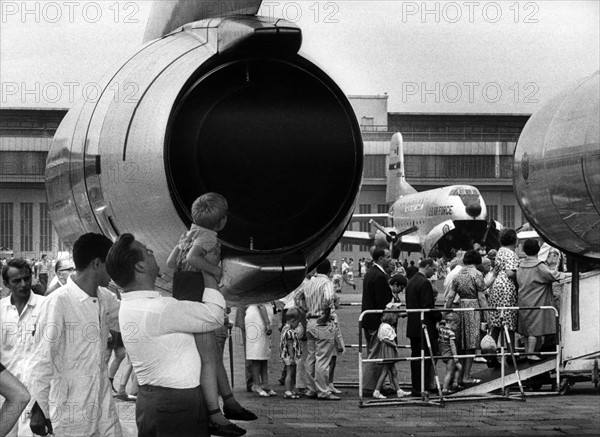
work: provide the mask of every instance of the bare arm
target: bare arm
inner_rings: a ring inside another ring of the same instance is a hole
[[[450,341],[451,353],[452,351],[453,358],[456,364],[459,361],[457,357],[456,356],[458,355],[456,345],[455,340],[451,338]]]
[[[265,306],[261,304],[257,306],[260,315],[265,325],[265,328],[268,336],[272,332],[270,324],[270,322],[267,310]]]
[[[396,348],[399,346],[396,343],[391,340],[387,339],[382,339],[381,341],[386,344],[394,348]]]
[[[456,289],[453,287],[452,287],[448,295],[448,297],[445,303],[445,308],[451,308],[455,298],[456,294]]]
[[[6,399],[0,410],[0,436],[6,436],[17,422],[21,414],[27,405],[30,399],[30,395],[25,386],[11,373],[7,370],[0,372],[0,394]]]
[[[222,275],[222,271],[220,267],[216,265],[209,262],[205,257],[205,251],[201,247],[197,246],[192,246],[186,258],[186,262],[187,262],[195,268],[213,275],[219,282]]]
[[[181,251],[178,244],[172,251],[167,260],[167,267],[174,269],[177,265],[177,260]]]

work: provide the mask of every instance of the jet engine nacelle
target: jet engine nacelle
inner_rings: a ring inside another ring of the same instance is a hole
[[[82,101],[69,111],[56,133],[47,161],[46,184],[51,217],[62,240],[71,245],[84,232],[100,232],[114,239],[121,233],[130,232],[152,249],[163,267],[171,250],[191,222],[190,207],[197,196],[210,191],[223,194],[229,202],[228,224],[219,235],[223,245],[224,294],[231,303],[265,302],[285,295],[300,284],[308,268],[316,265],[338,241],[350,219],[361,184],[363,149],[359,125],[349,102],[337,85],[319,68],[297,53],[301,45],[301,30],[287,21],[251,16],[233,16],[190,23],[161,38],[148,43],[105,78],[99,99]]]
[[[600,112],[599,71],[579,82],[577,86],[566,91],[551,100],[529,119],[519,139],[514,155],[514,186],[518,201],[527,218],[541,236],[551,244],[575,255],[600,260]]]

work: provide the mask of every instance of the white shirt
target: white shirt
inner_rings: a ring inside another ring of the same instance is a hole
[[[34,346],[34,333],[41,303],[45,298],[32,292],[21,314],[19,316],[16,306],[12,304],[10,295],[0,300],[0,315],[2,338],[0,345],[0,360],[4,366],[20,380],[25,383],[28,378],[25,372],[26,359],[30,356]]]
[[[28,363],[33,351],[35,344],[34,338],[35,326],[37,322],[40,308],[44,297],[31,292],[28,300],[20,315],[15,305],[12,304],[10,295],[0,300],[1,341],[0,346],[0,360],[4,366],[24,384],[29,387],[31,380],[28,374]],[[32,400],[17,424],[9,435],[31,436],[27,414],[33,404]]]
[[[391,325],[382,322],[379,327],[378,330],[378,339],[381,341],[385,339],[387,339],[393,342],[397,335],[395,330]]]
[[[193,334],[211,332],[223,325],[225,301],[222,295],[218,291],[208,288],[203,293],[203,302],[180,301],[170,297],[161,296],[158,292],[146,290],[122,293],[122,302],[119,316],[123,341],[136,373],[140,385],[149,385],[180,389],[194,388],[200,384],[200,376],[201,364]]]
[[[70,276],[65,284],[43,300],[39,314],[35,337],[36,345],[29,367],[31,397],[37,401],[47,418],[52,418],[56,435],[122,435],[117,416],[111,415],[114,411],[114,403],[107,380],[108,374],[104,356],[108,341],[109,329],[118,331],[118,314],[120,302],[110,290],[99,287],[97,291],[97,297],[91,297],[78,286]],[[102,413],[102,418],[98,421],[84,419],[90,414],[85,408],[90,405],[96,405]],[[69,408],[70,415],[63,414]]]
[[[448,300],[449,295],[452,290],[452,284],[453,280],[462,269],[464,265],[458,264],[448,273],[444,281],[444,303]],[[454,298],[454,303],[458,302],[461,299],[457,292]]]

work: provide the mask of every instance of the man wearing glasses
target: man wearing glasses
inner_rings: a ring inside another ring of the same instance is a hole
[[[0,345],[0,359],[3,365],[18,379],[26,385],[30,379],[27,373],[26,364],[32,353],[34,343],[32,334],[36,323],[41,303],[45,297],[36,294],[31,291],[32,281],[32,271],[28,262],[23,259],[10,259],[2,269],[2,279],[5,287],[10,290],[10,295],[0,300],[0,315],[2,334]],[[29,429],[28,407],[25,412],[7,436],[31,436],[32,434]]]
[[[62,260],[56,261],[55,268],[55,276],[50,282],[46,291],[44,295],[47,296],[59,288],[67,283],[67,278],[75,272],[75,268],[72,262],[68,260]]]

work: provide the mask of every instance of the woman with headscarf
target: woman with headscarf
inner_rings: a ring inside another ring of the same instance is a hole
[[[513,307],[517,306],[516,271],[519,265],[519,259],[515,251],[518,243],[517,232],[512,229],[503,229],[500,234],[500,242],[502,247],[498,251],[495,259],[493,272],[495,277],[489,293],[488,303],[490,307]],[[514,336],[517,326],[517,310],[503,310],[501,311],[490,311],[488,315],[488,324],[491,328],[491,335],[498,345],[498,340],[503,329],[503,323],[507,326],[511,343],[514,345]]]
[[[487,306],[486,299],[484,294],[485,288],[484,279],[482,273],[477,270],[477,266],[482,263],[482,257],[475,249],[467,251],[463,258],[463,263],[464,267],[458,272],[452,281],[451,291],[445,304],[446,308],[451,308],[456,294],[460,295],[460,308],[483,308]],[[457,335],[458,348],[461,354],[473,354],[480,345],[481,315],[480,311],[467,311],[459,313],[460,317],[460,323]],[[480,380],[474,379],[470,376],[473,358],[464,358],[460,360],[463,367],[462,384],[471,384],[480,382]]]
[[[533,239],[527,239],[522,247],[527,257],[522,261],[517,271],[517,281],[519,286],[518,301],[518,307],[524,307],[551,306],[553,298],[552,284],[564,278],[565,274],[552,269],[537,257],[540,247],[537,241]],[[555,312],[547,310],[520,310],[518,317],[518,333],[526,338],[525,347],[525,353],[533,353],[540,350],[542,337],[556,334],[556,327]],[[539,356],[531,355],[527,357],[528,361],[540,361]]]

